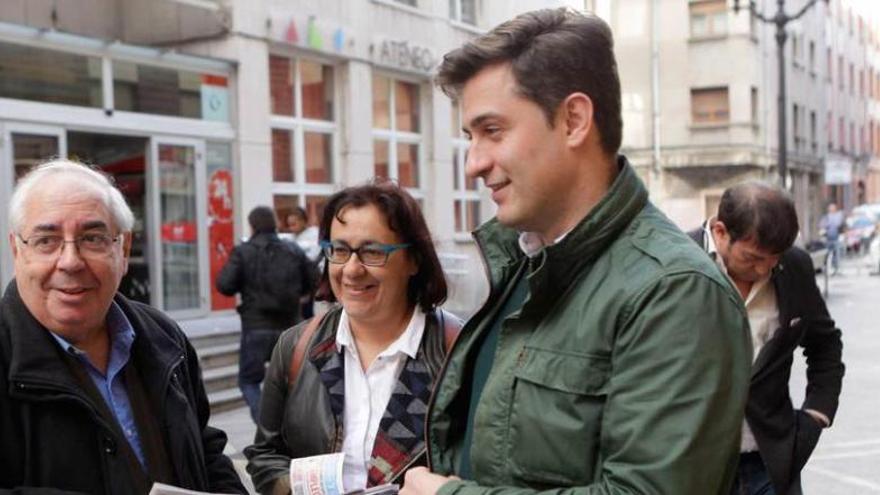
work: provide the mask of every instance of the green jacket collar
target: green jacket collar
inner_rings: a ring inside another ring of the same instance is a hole
[[[648,191],[624,156],[618,156],[619,172],[609,190],[599,202],[561,242],[543,249],[533,260],[530,276],[532,288],[536,283],[549,282],[560,291],[569,285],[573,280],[617,239],[648,202]],[[518,244],[519,233],[515,230],[502,225],[494,218],[473,233],[486,260],[491,284],[494,288],[504,277],[504,273],[513,265],[518,264],[525,256]]]

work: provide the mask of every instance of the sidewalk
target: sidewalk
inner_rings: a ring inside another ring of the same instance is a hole
[[[209,424],[226,432],[229,441],[224,452],[231,458],[243,482],[250,493],[257,494],[245,469],[247,462],[243,452],[244,448],[253,443],[256,428],[250,417],[249,410],[245,407],[212,415]]]

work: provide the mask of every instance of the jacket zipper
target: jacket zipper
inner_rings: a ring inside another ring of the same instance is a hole
[[[440,387],[441,382],[445,375],[446,370],[454,349],[455,349],[461,339],[457,338],[453,343],[452,347],[448,349],[430,395],[424,423],[424,427],[426,446],[426,459],[428,469],[432,472],[434,471],[432,463],[431,448],[431,438],[429,426],[429,421],[435,404],[437,391]],[[475,315],[481,313],[492,298],[493,293],[495,289],[493,285],[490,270],[484,252],[484,247],[479,238],[475,233],[471,233],[477,245],[482,266],[490,287],[489,293],[483,303],[481,304],[480,309]],[[465,322],[460,333],[464,331]]]

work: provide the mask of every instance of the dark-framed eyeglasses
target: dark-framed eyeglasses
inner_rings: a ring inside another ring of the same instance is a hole
[[[387,263],[389,255],[398,250],[410,247],[409,243],[398,244],[366,243],[357,248],[353,248],[347,244],[341,241],[337,241],[321,240],[320,244],[323,254],[330,263],[337,264],[343,264],[347,263],[352,254],[357,254],[358,259],[361,264],[367,266],[379,267],[383,266]]]
[[[121,233],[114,236],[104,233],[84,233],[71,240],[65,240],[63,236],[56,234],[34,234],[26,239],[17,233],[18,237],[32,255],[41,259],[50,260],[57,258],[61,254],[64,244],[73,243],[82,257],[87,258],[102,258],[111,252],[115,243],[121,238]]]

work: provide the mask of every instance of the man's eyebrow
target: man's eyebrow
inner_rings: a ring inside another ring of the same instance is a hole
[[[60,225],[54,224],[38,224],[32,228],[32,232],[59,232],[61,229]]]
[[[469,124],[467,126],[463,126],[462,130],[465,132],[471,132],[468,130],[479,126],[487,120],[494,118],[500,118],[500,114],[492,112],[488,112],[477,116],[470,120]]]
[[[81,230],[97,230],[101,229],[105,230],[109,230],[108,226],[105,221],[99,220],[95,220],[93,221],[89,221],[82,224]]]

